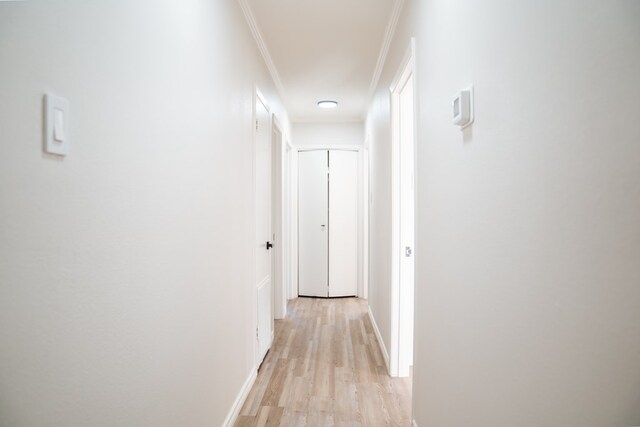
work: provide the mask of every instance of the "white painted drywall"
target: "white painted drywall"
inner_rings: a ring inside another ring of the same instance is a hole
[[[640,116],[640,3],[632,1],[587,1],[541,2],[410,0],[402,18],[408,20],[394,43],[388,67],[396,69],[395,61],[413,29],[417,38],[417,85],[419,93],[416,339],[414,382],[414,415],[420,427],[487,426],[640,426],[640,129],[633,120]],[[386,86],[383,80],[370,110],[368,124],[371,134],[373,209],[371,250],[385,242],[388,191],[379,175],[387,176]],[[472,82],[475,86],[475,124],[463,132],[451,124],[451,101],[456,92]],[[374,291],[375,264],[383,261],[372,256],[371,293],[384,292],[384,282]]]
[[[363,145],[364,141],[364,123],[294,123],[292,126],[292,142],[294,146],[302,147],[303,146],[316,146]]]
[[[0,2],[0,365],[0,425],[7,426],[186,426],[221,425],[253,367],[255,331],[253,256],[254,223],[252,116],[254,87],[258,85],[288,133],[288,122],[237,2],[156,0],[95,2],[57,1]],[[64,159],[42,154],[42,96],[47,91],[66,97],[70,103],[70,154]]]

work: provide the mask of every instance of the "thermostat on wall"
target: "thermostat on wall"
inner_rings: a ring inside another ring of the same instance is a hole
[[[453,123],[463,128],[469,126],[474,121],[473,104],[473,86],[464,89],[457,94],[453,101]]]

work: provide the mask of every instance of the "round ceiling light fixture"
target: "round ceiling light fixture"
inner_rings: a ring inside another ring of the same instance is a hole
[[[331,100],[322,100],[317,103],[318,107],[324,109],[332,109],[337,107],[338,103],[337,101]]]

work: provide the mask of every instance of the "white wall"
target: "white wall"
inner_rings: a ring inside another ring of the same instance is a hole
[[[0,426],[138,425],[143,426],[186,426],[221,425],[253,366],[254,327],[253,238],[254,223],[252,116],[254,85],[258,85],[288,132],[288,123],[243,16],[235,2],[145,0],[97,2],[63,1],[0,2],[0,243]],[[64,159],[42,154],[42,94],[48,90],[70,100],[70,154]]]
[[[363,123],[294,123],[292,126],[292,144],[297,146],[359,145],[363,145],[364,141],[364,128]]]
[[[406,28],[416,29],[419,104],[416,326],[416,353],[414,377],[414,414],[419,426],[623,426],[640,425],[640,128],[633,121],[640,116],[640,3],[622,0],[608,2],[590,1],[538,2],[417,0],[409,2],[404,17],[411,20],[398,37],[407,38]],[[372,177],[387,171],[383,158],[387,147],[384,81],[369,114],[373,156],[381,160],[373,163]],[[452,95],[471,82],[476,88],[476,123],[463,133],[451,124]],[[372,225],[381,240],[389,232],[381,230],[387,210],[385,187],[379,183],[375,186]],[[388,66],[394,68],[395,50]]]

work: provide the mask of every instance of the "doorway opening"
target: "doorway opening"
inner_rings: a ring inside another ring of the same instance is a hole
[[[413,40],[391,88],[392,137],[392,253],[391,338],[389,368],[391,377],[410,377],[413,364],[414,308],[415,234],[415,119],[414,48]]]

